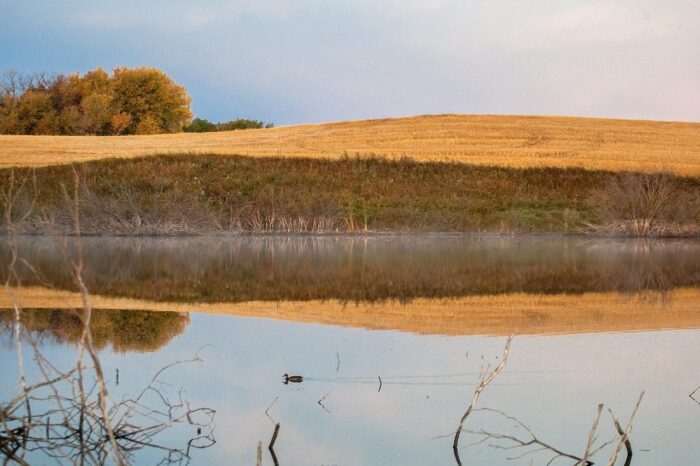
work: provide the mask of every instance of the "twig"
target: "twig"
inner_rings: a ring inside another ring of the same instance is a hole
[[[321,398],[317,401],[318,405],[322,407],[323,409],[329,413],[330,413],[330,409],[329,411],[326,406],[322,403],[331,392],[328,392]]]
[[[275,424],[277,424],[276,420],[275,420],[270,416],[269,411],[278,400],[279,397],[275,397],[275,398],[267,408],[264,412],[267,417]]]
[[[633,454],[631,443],[628,437],[625,436],[625,433],[617,418],[613,414],[612,410],[608,410],[612,418],[616,429],[619,435],[626,437],[625,439],[626,457],[625,461],[624,466],[630,466]]]
[[[472,399],[464,414],[461,418],[453,440],[453,452],[458,466],[462,466],[462,465],[458,450],[459,446],[459,439],[465,422],[473,410],[483,390],[498,376],[505,366],[508,358],[510,347],[513,337],[512,333],[508,338],[505,345],[502,359],[496,368],[491,373],[483,374],[473,394]]]
[[[635,416],[638,410],[642,400],[645,392],[643,390],[640,395],[633,411],[628,421],[626,428],[621,436],[619,441],[607,465],[610,466],[614,466],[618,456],[623,444],[627,441],[632,430],[632,423]]]
[[[279,463],[276,456],[274,449],[274,445],[276,441],[280,429],[280,425],[278,422],[275,426],[275,428],[270,442],[268,448],[269,451],[273,460],[273,462],[275,466],[279,466]]]
[[[549,451],[554,454],[547,464],[551,464],[556,459],[560,457],[568,458],[576,461],[576,465],[583,464],[589,466],[593,464],[590,460],[585,460],[575,455],[566,452],[538,438],[532,429],[520,420],[501,411],[489,408],[478,408],[473,411],[483,411],[495,413],[515,423],[527,432],[530,437],[526,439],[520,438],[513,435],[494,433],[483,429],[477,431],[465,430],[465,432],[484,437],[473,444],[482,443],[488,439],[504,441],[505,440],[510,442],[514,445],[490,445],[494,448],[504,450],[510,450],[523,447],[538,446],[539,448],[527,450],[517,456],[509,457],[509,460],[519,459],[532,454],[542,451]]]
[[[700,404],[700,400],[696,399],[694,395],[700,390],[700,386],[699,386],[695,388],[689,395],[690,398],[697,403]]]
[[[588,459],[591,453],[592,448],[596,438],[596,433],[598,425],[604,405],[602,403],[598,405],[597,412],[593,425],[590,431],[587,444],[581,463],[586,464],[588,463]]]

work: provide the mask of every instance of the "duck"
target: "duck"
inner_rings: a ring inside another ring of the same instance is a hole
[[[290,375],[286,373],[282,375],[284,380],[283,382],[284,384],[293,383],[301,383],[303,380],[303,376],[297,375]]]

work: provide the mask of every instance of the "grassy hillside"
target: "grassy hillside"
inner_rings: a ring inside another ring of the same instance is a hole
[[[563,232],[580,231],[588,224],[608,220],[630,220],[621,212],[608,219],[603,218],[605,203],[623,204],[632,199],[631,211],[639,210],[636,186],[646,186],[646,176],[637,175],[632,185],[616,183],[629,175],[580,169],[536,168],[522,169],[476,166],[458,163],[416,162],[408,159],[392,160],[352,157],[339,160],[202,155],[173,155],[87,162],[76,166],[80,184],[81,219],[84,233],[108,234],[203,233],[227,231],[283,232],[428,231]],[[53,166],[35,169],[0,169],[0,185],[6,194],[12,185],[17,193],[11,207],[13,220],[20,220],[31,205],[36,185],[36,204],[20,229],[25,232],[72,231],[71,214],[64,187],[72,193],[73,173],[70,166]],[[696,235],[700,224],[700,178],[677,178],[672,181],[669,197],[664,199],[655,215],[654,222],[694,226],[679,233]],[[612,180],[611,196],[604,195]],[[0,208],[4,210],[6,203],[0,197]]]
[[[665,170],[681,175],[700,176],[700,124],[555,117],[443,115],[292,126],[267,129],[211,133],[116,137],[56,136],[0,136],[0,166],[41,166],[71,163],[114,157],[137,157],[145,155],[177,153],[217,154],[283,157],[337,158],[344,154],[376,155],[393,159],[408,156],[417,161],[454,162],[516,168],[567,167],[616,171],[624,170],[646,172]]]

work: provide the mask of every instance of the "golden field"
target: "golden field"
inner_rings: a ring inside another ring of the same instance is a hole
[[[638,331],[669,329],[700,329],[700,288],[678,288],[659,299],[658,295],[631,295],[615,292],[593,292],[576,295],[568,294],[547,295],[520,293],[474,296],[451,299],[416,299],[406,303],[391,301],[372,303],[349,303],[336,300],[284,301],[255,301],[236,303],[178,303],[92,295],[91,300],[94,309],[107,312],[112,309],[184,312],[199,312],[310,323],[316,323],[370,329],[395,330],[425,334],[462,335],[555,334]],[[12,288],[13,297],[26,309],[72,309],[83,307],[79,293],[41,287]],[[0,297],[0,309],[11,308],[13,302],[5,292]]]
[[[650,172],[664,170],[687,176],[700,177],[700,123],[663,122],[561,117],[438,115],[401,118],[290,126],[254,130],[208,133],[186,133],[146,136],[22,136],[0,135],[0,167],[57,165],[114,157],[125,158],[149,155],[177,153],[328,158],[337,158],[345,154],[376,155],[391,158],[410,157],[418,161],[453,162],[521,168],[538,167],[577,168]]]

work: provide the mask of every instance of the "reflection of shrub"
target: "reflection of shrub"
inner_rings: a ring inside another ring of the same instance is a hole
[[[120,352],[135,351],[146,352],[155,350],[166,344],[174,337],[182,333],[189,323],[189,317],[185,314],[165,312],[123,310],[105,310],[92,313],[91,326],[95,346],[99,349],[111,344],[114,351]],[[67,310],[36,310],[24,309],[22,313],[22,322],[25,329],[33,334],[37,339],[49,338],[61,343],[76,343],[80,340],[83,329],[81,311]],[[12,312],[0,312],[0,327],[11,329],[14,316]]]
[[[678,180],[673,174],[661,173],[647,175],[626,173],[619,176],[612,176],[607,179],[603,188],[595,190],[591,193],[590,201],[600,214],[604,224],[595,226],[597,230],[634,236],[666,235],[671,234],[692,234],[697,228],[698,201],[689,198],[687,194],[678,189]],[[684,206],[682,210],[675,209],[676,204]]]

